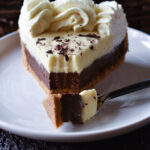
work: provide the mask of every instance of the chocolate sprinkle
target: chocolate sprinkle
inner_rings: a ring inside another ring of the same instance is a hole
[[[79,34],[80,37],[87,37],[99,39],[101,37],[95,34],[86,34],[88,35]]]
[[[46,53],[51,54],[53,54],[52,50],[48,50],[47,52],[46,50]]]

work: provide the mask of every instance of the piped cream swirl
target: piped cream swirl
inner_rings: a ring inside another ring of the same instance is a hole
[[[96,20],[96,14],[94,10],[94,2],[91,0],[57,0],[53,3],[54,5],[54,12],[59,15],[54,16],[54,18],[52,21],[50,29],[52,31],[65,30],[72,29],[75,31],[73,32],[78,32],[82,30],[88,31],[92,31],[94,27],[93,24]]]
[[[52,12],[51,5],[49,1],[50,0],[25,0],[23,6],[21,10],[21,14],[19,20],[19,27],[22,28],[26,29],[31,32],[32,36],[35,36],[42,33],[48,29],[49,29],[50,22],[52,18]]]
[[[110,2],[103,2],[98,5],[96,5],[97,16],[96,27],[96,28],[101,36],[102,37],[110,36],[114,37],[114,40],[117,41],[121,41],[125,34],[126,34],[126,30],[127,24],[126,15],[124,13],[121,5],[114,1]]]
[[[48,0],[25,0],[22,9],[19,21],[19,26],[21,29],[23,25],[28,31],[30,31],[32,36],[36,36],[45,32],[46,31],[51,32],[62,31],[66,31],[73,30],[74,32],[87,31],[91,32],[92,31],[98,31],[101,37],[112,36],[119,35],[120,34],[125,36],[127,23],[125,14],[124,13],[121,5],[117,4],[118,3],[114,1],[110,2],[103,2],[99,4],[94,4],[93,0],[57,0],[53,2],[49,2]]]

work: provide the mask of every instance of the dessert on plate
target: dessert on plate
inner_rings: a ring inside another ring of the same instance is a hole
[[[78,93],[85,89],[88,89],[97,83],[97,81],[101,80],[118,66],[123,60],[128,49],[127,26],[126,17],[121,5],[114,1],[110,2],[102,2],[96,5],[93,0],[57,0],[53,2],[46,0],[24,0],[19,19],[19,32],[21,40],[23,56],[23,60],[26,67],[33,75],[35,77],[47,94],[54,93]]]

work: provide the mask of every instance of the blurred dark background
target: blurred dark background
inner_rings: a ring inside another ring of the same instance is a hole
[[[128,22],[130,27],[132,27],[141,30],[150,34],[150,0],[117,0],[117,2],[121,3],[123,6],[124,10],[127,15]],[[18,26],[18,17],[20,12],[20,8],[22,4],[23,0],[0,0],[0,36],[1,36],[10,32],[17,30]],[[95,0],[95,2],[99,3],[102,1],[100,0]]]

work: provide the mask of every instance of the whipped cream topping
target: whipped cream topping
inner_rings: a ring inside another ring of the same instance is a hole
[[[27,30],[31,32],[32,36],[35,36],[39,34],[44,32],[45,30],[49,29],[50,19],[51,21],[52,15],[52,11],[51,6],[49,0],[25,0],[23,6],[21,10],[21,13],[19,21],[19,26],[20,28],[24,28],[24,30]]]
[[[32,36],[36,36],[46,31],[51,32],[62,31],[66,31],[73,30],[74,32],[87,31],[91,32],[92,31],[98,31],[101,37],[112,35],[112,36],[120,34],[122,31],[126,32],[127,21],[121,5],[117,4],[118,3],[114,1],[110,2],[103,2],[99,4],[95,4],[93,0],[57,0],[53,2],[49,2],[48,0],[24,0],[24,3],[22,8],[20,17],[19,22],[19,27],[21,28],[25,27],[31,34]]]
[[[103,2],[98,5],[96,5],[97,18],[96,27],[98,31],[101,36],[101,37],[110,36],[114,37],[113,42],[115,43],[117,41],[119,42],[117,43],[118,45],[120,41],[121,43],[122,38],[126,33],[127,22],[125,13],[124,13],[121,5],[114,1],[110,2],[106,1],[107,2]]]
[[[92,31],[94,27],[92,23],[96,21],[96,16],[95,12],[93,8],[94,6],[94,2],[90,0],[57,0],[53,3],[54,7],[54,13],[58,14],[55,16],[54,17],[51,23],[50,29],[51,31],[66,30],[72,29],[76,32],[78,32],[82,30],[91,31]]]

